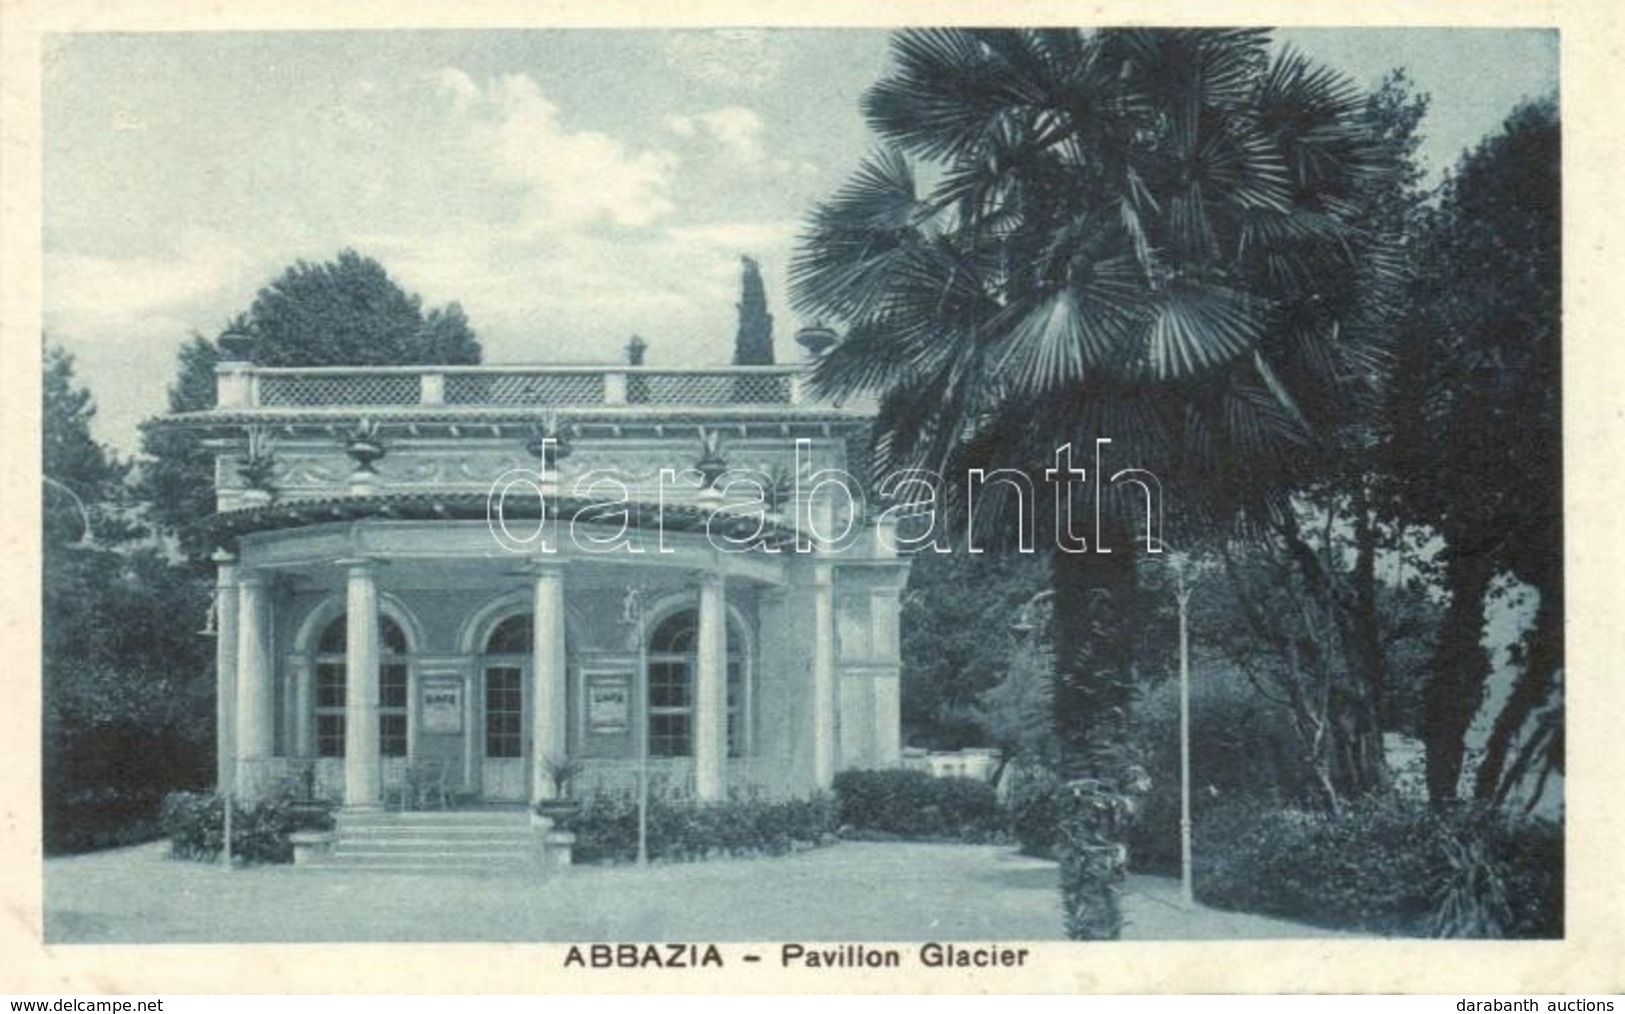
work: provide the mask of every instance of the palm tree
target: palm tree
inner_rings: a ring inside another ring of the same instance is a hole
[[[1288,50],[1272,53],[1266,30],[934,30],[903,31],[893,38],[894,68],[864,96],[864,114],[887,145],[863,162],[845,185],[813,211],[791,271],[793,304],[804,315],[840,324],[847,337],[818,363],[814,381],[827,395],[877,394],[876,468],[1019,468],[1039,482],[1064,443],[1089,460],[1096,438],[1111,438],[1114,459],[1150,469],[1161,478],[1170,508],[1224,527],[1278,509],[1325,434],[1357,407],[1381,368],[1379,306],[1395,272],[1384,241],[1358,226],[1361,196],[1390,170],[1363,117],[1364,95],[1346,79]],[[1086,814],[1069,867],[1068,931],[1075,937],[1115,937],[1120,927],[1116,898],[1125,865],[1120,830],[1132,775],[1127,740],[1136,562],[1129,541],[1136,528],[1126,504],[1107,497],[1102,540],[1087,553],[1052,552],[1056,728]],[[1008,485],[979,492],[971,524],[983,539],[1010,532]],[[1064,506],[1039,495],[1043,526]],[[957,482],[945,484],[950,506],[964,512]],[[1093,503],[1070,503],[1085,518]]]

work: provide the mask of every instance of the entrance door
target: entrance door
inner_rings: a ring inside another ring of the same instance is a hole
[[[525,719],[524,666],[517,664],[487,664],[484,668],[484,756],[482,772],[483,797],[495,801],[524,801],[528,800],[527,767],[525,752]]]

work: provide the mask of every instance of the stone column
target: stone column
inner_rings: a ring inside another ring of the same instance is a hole
[[[901,764],[900,671],[900,588],[884,587],[871,590],[870,607],[872,642],[875,658],[885,668],[875,674],[873,690],[873,763],[879,767],[893,767]]]
[[[353,809],[371,809],[381,806],[382,786],[378,708],[380,659],[376,562],[366,559],[340,561],[347,569],[345,775],[345,807]]]
[[[833,567],[827,564],[819,564],[814,567],[814,596],[812,681],[813,761],[814,785],[816,789],[829,789],[833,782],[836,760],[835,649]]]
[[[251,571],[242,574],[238,582],[237,657],[235,706],[236,712],[236,753],[239,761],[234,790],[250,802],[265,792],[266,765],[272,755],[274,730],[272,677],[266,625],[265,590],[263,577]]]
[[[726,795],[727,721],[727,659],[725,601],[725,584],[722,575],[706,572],[699,578],[699,602],[696,652],[694,754],[696,796],[702,800],[718,800]]]
[[[316,754],[314,722],[314,677],[313,668],[308,657],[296,659],[293,665],[294,682],[291,751],[291,755],[304,759],[314,758]]]
[[[531,801],[553,797],[556,790],[547,766],[550,760],[568,759],[566,623],[563,568],[555,564],[536,564],[535,568],[532,681],[532,766]]]
[[[222,550],[215,552],[211,558],[217,565],[217,579],[215,605],[216,646],[217,742],[217,791],[225,794],[235,790],[236,746],[236,692],[238,645],[238,573],[235,556]]]

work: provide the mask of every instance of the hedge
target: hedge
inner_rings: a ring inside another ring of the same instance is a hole
[[[835,803],[826,796],[780,801],[743,798],[703,803],[685,797],[656,794],[649,799],[647,817],[647,847],[650,860],[689,861],[708,858],[778,855],[832,841],[836,825]],[[629,794],[594,794],[582,800],[579,810],[558,820],[560,828],[575,833],[574,859],[578,863],[635,862],[638,852],[638,808],[636,796]]]
[[[1561,826],[1543,820],[1515,819],[1469,806],[1441,812],[1419,803],[1390,800],[1358,803],[1339,816],[1291,811],[1250,804],[1214,808],[1200,815],[1195,825],[1195,885],[1198,898],[1206,904],[1364,932],[1418,936],[1540,938],[1561,937],[1563,928],[1563,836]]]
[[[160,815],[164,793],[159,789],[134,789],[123,787],[103,787],[78,790],[47,798],[42,810],[44,847],[47,855],[83,852],[148,842],[163,837]]]
[[[1007,823],[993,787],[985,781],[960,777],[936,777],[921,771],[893,769],[889,770],[849,770],[837,774],[832,787],[838,800],[842,835],[913,840],[983,842],[1004,840]]]
[[[287,863],[292,861],[291,833],[307,829],[326,830],[332,826],[331,809],[324,805],[296,804],[286,799],[273,799],[245,808],[234,801],[232,815],[232,856],[246,863]],[[224,841],[224,804],[219,794],[178,792],[167,795],[163,802],[161,820],[162,832],[171,841],[171,855],[177,858],[199,861],[213,861],[219,857]]]

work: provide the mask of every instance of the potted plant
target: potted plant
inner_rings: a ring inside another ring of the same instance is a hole
[[[569,795],[571,781],[582,769],[580,762],[562,755],[553,755],[543,759],[543,769],[553,786],[553,797],[538,800],[534,808],[538,815],[556,822],[561,818],[574,814],[580,808],[580,802]]]
[[[795,491],[795,476],[792,470],[781,464],[774,467],[768,476],[768,481],[764,489],[767,511],[767,521],[772,524],[782,524],[785,520],[785,507],[791,506]]]
[[[701,496],[716,495],[715,485],[728,470],[728,465],[720,452],[720,433],[700,426],[701,457],[695,462],[694,467],[702,477]]]
[[[243,462],[237,466],[237,472],[246,485],[242,493],[243,501],[251,505],[262,505],[270,503],[273,498],[274,491],[270,481],[275,470],[275,458],[272,452],[274,442],[268,431],[261,427],[256,426],[247,428],[245,452]]]
[[[357,464],[349,479],[351,492],[365,494],[375,492],[378,476],[373,464],[385,456],[387,451],[380,437],[380,428],[374,419],[362,417],[345,438],[344,450]]]
[[[544,478],[550,482],[556,481],[559,464],[571,454],[571,448],[564,433],[564,429],[555,413],[548,413],[541,421],[530,426],[528,439],[525,446],[528,453],[542,462]]]

